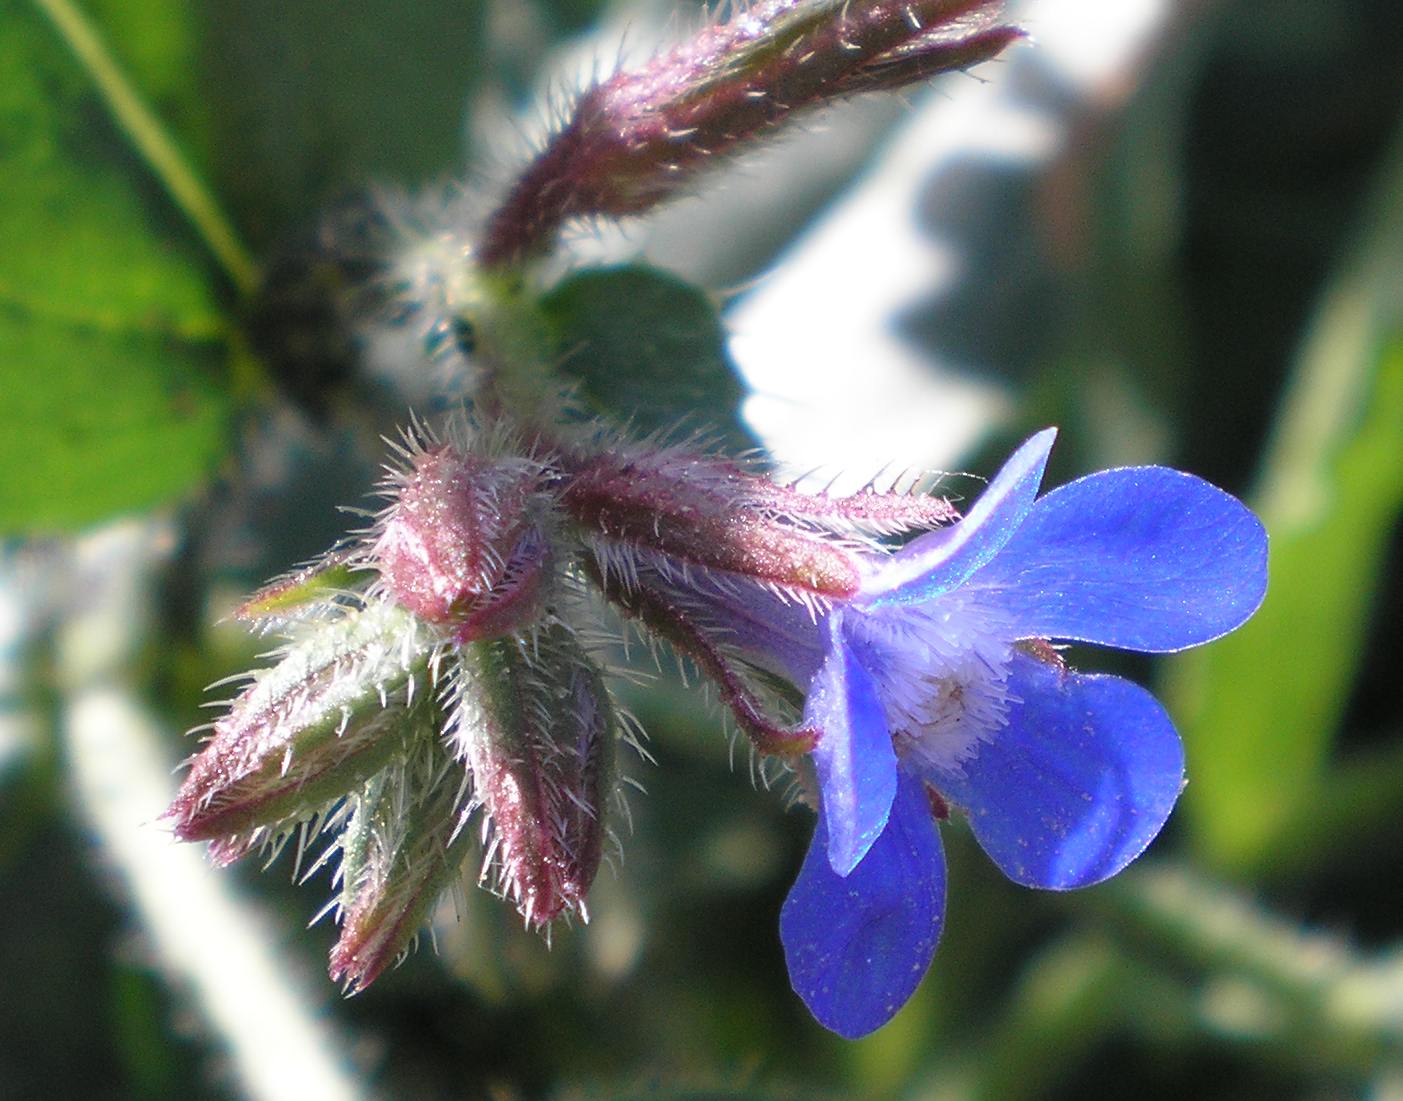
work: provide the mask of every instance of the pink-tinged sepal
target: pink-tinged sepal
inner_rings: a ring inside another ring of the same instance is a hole
[[[855,71],[842,83],[842,94],[899,90],[945,72],[966,69],[995,57],[1025,36],[1023,29],[1002,22],[1004,4],[995,0],[968,0],[958,5],[945,4],[946,20],[928,27],[925,33],[915,35],[907,42],[870,60]]]
[[[428,629],[402,609],[383,601],[375,601],[334,621],[317,623],[284,651],[277,665],[253,675],[253,681],[234,701],[199,754],[166,815],[181,840],[215,840],[214,857],[227,863],[290,823],[311,817],[404,751],[418,710],[431,694],[436,644]]]
[[[341,932],[329,958],[329,975],[353,994],[365,988],[407,952],[432,913],[435,902],[455,881],[473,841],[464,821],[470,791],[467,773],[432,730],[408,760],[371,778],[351,799],[347,823],[340,840],[339,896],[335,903]]]
[[[561,503],[578,527],[623,549],[638,548],[650,553],[654,562],[683,579],[691,569],[719,571],[774,588],[799,600],[843,600],[856,595],[862,579],[856,554],[822,529],[780,509],[784,494],[769,482],[732,462],[673,448],[606,449],[572,463],[561,493]]]
[[[476,454],[451,444],[440,444],[410,453],[407,469],[392,474],[385,489],[391,500],[367,556],[384,591],[424,621],[457,629],[460,636],[479,637],[488,630],[500,633],[529,618],[536,605],[522,596],[536,591],[549,554],[538,526],[542,472],[539,465],[524,459],[505,459]]]
[[[473,777],[475,803],[482,808],[488,851],[482,875],[495,878],[500,893],[511,899],[529,924],[542,928],[564,913],[585,913],[585,898],[598,869],[607,832],[606,813],[616,789],[616,753],[621,727],[598,670],[566,625],[550,621],[529,635],[474,642],[458,651],[448,738]]]
[[[760,498],[772,513],[818,528],[859,535],[889,536],[939,528],[956,522],[961,516],[948,499],[916,492],[879,491],[869,488],[851,495],[826,495],[801,493],[793,488],[766,483],[768,498]]]

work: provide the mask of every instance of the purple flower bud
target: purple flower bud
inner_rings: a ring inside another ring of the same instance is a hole
[[[705,163],[777,128],[797,111],[864,91],[898,88],[946,70],[964,68],[993,57],[1022,33],[1003,22],[1004,4],[997,0],[770,0],[734,7],[730,19],[707,26],[690,40],[637,71],[619,73],[581,95],[569,120],[525,172],[488,224],[478,256],[487,267],[516,262],[548,243],[564,219],[583,216],[619,217],[641,213],[682,190]]]
[[[228,713],[214,724],[213,734],[195,760],[167,814],[181,840],[218,840],[213,856],[225,864],[288,823],[311,817],[404,751],[420,700],[428,696],[436,643],[427,629],[406,612],[386,602],[376,602],[329,623],[324,622],[286,650],[276,666],[255,674],[253,683],[234,700]]]
[[[799,724],[766,682],[766,674],[794,677],[794,666],[777,656],[776,639],[786,633],[781,623],[796,613],[811,626],[812,616],[855,595],[863,578],[863,552],[874,536],[942,526],[958,517],[950,502],[940,498],[868,490],[848,498],[806,494],[771,481],[738,461],[672,448],[604,449],[582,457],[565,457],[561,504],[581,530],[593,557],[584,564],[587,574],[621,612],[690,660],[712,681],[742,731],[762,754],[792,756],[813,750],[817,728]],[[759,638],[752,638],[751,623],[759,624]]]
[[[473,776],[475,801],[483,807],[489,847],[483,876],[495,871],[502,893],[512,898],[529,925],[545,926],[565,911],[586,914],[585,897],[597,871],[606,835],[605,813],[616,784],[615,758],[620,726],[597,668],[566,627],[552,622],[528,638],[501,638],[462,647],[457,668],[456,701],[449,735]]]
[[[399,603],[430,623],[452,626],[458,642],[503,633],[527,619],[537,608],[548,557],[548,544],[532,519],[532,506],[539,479],[538,467],[524,460],[495,460],[468,453],[447,444],[413,454],[410,468],[392,479],[394,498],[370,554],[385,589]]]
[[[352,799],[348,823],[337,844],[341,854],[338,908],[341,933],[330,955],[329,975],[353,993],[365,988],[409,949],[439,896],[452,884],[472,843],[470,831],[463,828],[469,789],[467,774],[432,729],[413,758],[372,778]]]
[[[787,510],[806,501],[828,501],[796,495],[788,497],[778,488],[735,463],[671,449],[648,452],[603,452],[581,461],[565,485],[561,501],[573,520],[588,532],[626,550],[633,546],[661,556],[679,573],[691,568],[718,570],[793,593],[797,599],[844,599],[855,595],[862,581],[858,563],[849,550]],[[823,521],[833,518],[825,503]]]

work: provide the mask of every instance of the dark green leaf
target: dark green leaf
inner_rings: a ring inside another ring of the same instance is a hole
[[[219,330],[221,319],[193,244],[157,185],[133,155],[95,93],[93,83],[53,29],[24,7],[9,7],[0,16],[0,174],[5,193],[0,212],[0,303],[84,326],[208,337]]]
[[[703,291],[667,273],[640,265],[579,272],[555,288],[543,303],[564,372],[580,380],[585,398],[599,410],[643,433],[674,430],[679,424],[720,432],[725,443],[736,450],[752,447],[755,441],[737,416],[744,392],[726,352],[726,334],[714,304]]]
[[[445,182],[461,172],[468,101],[481,66],[483,0],[297,0],[211,0],[200,5],[206,51],[202,66],[212,106],[216,141],[213,176],[252,240],[265,243],[345,191],[386,182],[406,185]]]

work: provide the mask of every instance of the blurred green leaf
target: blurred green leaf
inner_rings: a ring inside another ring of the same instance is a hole
[[[1217,867],[1242,871],[1274,861],[1281,836],[1319,799],[1325,770],[1366,643],[1373,601],[1380,584],[1389,537],[1403,506],[1403,312],[1396,290],[1403,281],[1403,156],[1395,155],[1361,242],[1330,286],[1301,354],[1254,504],[1271,536],[1268,597],[1253,621],[1224,641],[1176,660],[1167,689],[1189,746],[1191,782],[1185,798],[1197,845]]]
[[[714,303],[705,292],[667,273],[641,265],[583,271],[563,281],[543,302],[563,369],[581,381],[585,398],[600,410],[644,433],[665,432],[682,422],[721,432],[725,444],[740,451],[755,443],[737,416],[744,391],[727,354],[725,331]]]
[[[212,469],[227,446],[227,394],[210,371],[210,353],[144,333],[116,333],[45,321],[5,311],[0,312],[0,390],[6,394],[6,424],[0,438],[0,532],[47,531],[75,528],[121,512],[153,506],[185,493]]]
[[[597,18],[604,5],[604,0],[547,0],[542,6],[548,11],[552,21],[559,29],[572,32],[580,30]]]
[[[188,130],[202,128],[207,121],[208,109],[200,93],[197,26],[193,6],[168,0],[82,0],[81,8],[104,30],[108,46],[149,97],[184,135]]]
[[[1238,868],[1273,859],[1276,839],[1316,801],[1318,786],[1350,692],[1370,624],[1369,610],[1380,580],[1389,535],[1403,505],[1403,343],[1380,358],[1364,421],[1320,455],[1317,486],[1297,486],[1297,493],[1319,495],[1313,504],[1299,497],[1262,505],[1260,512],[1271,534],[1269,591],[1262,609],[1243,629],[1207,649],[1178,660],[1169,692],[1189,743],[1192,782],[1185,796],[1198,841],[1218,866]]]
[[[180,1093],[181,1071],[188,1073],[188,1068],[180,1066],[180,1056],[187,1054],[169,1041],[164,1025],[168,1007],[163,1004],[163,989],[150,971],[118,963],[110,974],[109,1011],[115,1052],[125,1072],[126,1095],[134,1100],[170,1097]]]
[[[223,453],[229,397],[213,371],[223,321],[205,269],[156,183],[127,147],[77,59],[33,9],[8,6],[0,15],[0,177],[6,181],[0,212],[0,391],[6,395],[7,424],[0,436],[0,532],[70,529],[122,511],[153,505],[189,490]],[[166,3],[142,0],[119,8],[121,24],[141,42],[142,63],[169,92],[192,53]]]
[[[1200,1024],[1224,1037],[1259,1046],[1290,1065],[1329,1066],[1350,1074],[1372,1074],[1398,1060],[1403,1048],[1403,1024],[1390,1007],[1396,1006],[1403,968],[1396,951],[1367,953],[1338,933],[1313,931],[1264,907],[1252,888],[1229,888],[1190,865],[1140,864],[1097,889],[1064,895],[1068,904],[1102,916],[1106,931],[1125,949],[1157,968],[1165,968],[1157,980],[1148,970],[1124,993],[1145,1005],[1127,1011],[1125,995],[1117,999],[1116,1019],[1142,1025],[1152,1012],[1170,1011],[1153,1027],[1179,1029],[1172,1018],[1181,1016],[1173,986],[1196,974],[1190,1005]],[[1161,989],[1150,999],[1151,982]]]
[[[1006,1001],[1001,1016],[984,1038],[985,1050],[973,1062],[970,1078],[962,1083],[957,1096],[975,1101],[1015,1101],[1019,1098],[1047,1097],[1109,1035],[1125,1026],[1128,1006],[1149,983],[1149,976],[1099,938],[1080,933],[1051,944],[1029,963]]]
[[[32,9],[9,4],[0,13],[0,115],[0,179],[4,180],[4,202],[0,204],[0,298],[8,325],[27,313],[86,328],[129,330],[206,337],[220,330],[220,313],[190,242],[172,239],[173,213],[113,126],[87,75],[53,30]],[[168,48],[188,62],[188,43],[171,42]],[[164,7],[149,0],[142,0],[131,9]]]
[[[468,99],[479,75],[485,4],[480,0],[209,0],[198,7],[205,49],[200,66],[211,107],[216,141],[211,175],[253,240],[267,244],[292,221],[308,217],[340,192],[388,182],[404,186],[446,181],[461,173]]]
[[[1327,773],[1309,814],[1295,816],[1284,828],[1270,862],[1261,867],[1262,877],[1281,882],[1298,881],[1303,874],[1328,867],[1336,876],[1346,869],[1364,869],[1369,876],[1380,861],[1392,860],[1399,843],[1395,832],[1403,799],[1403,731],[1397,731],[1389,741],[1366,750],[1355,750]],[[1371,838],[1371,844],[1361,846],[1361,837]]]

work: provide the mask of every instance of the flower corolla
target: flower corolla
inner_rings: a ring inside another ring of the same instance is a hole
[[[861,1036],[884,1024],[915,991],[934,953],[945,909],[945,865],[936,823],[954,805],[966,814],[974,837],[1003,872],[1020,885],[1059,890],[1088,886],[1114,875],[1142,852],[1163,826],[1185,781],[1182,746],[1168,714],[1147,690],[1119,677],[1071,672],[1050,641],[1074,641],[1145,652],[1177,652],[1235,630],[1259,607],[1266,585],[1266,535],[1256,517],[1236,499],[1192,475],[1157,466],[1109,469],[1036,496],[1056,431],[1049,429],[1023,444],[960,522],[917,538],[892,555],[870,557],[859,595],[817,617],[806,682],[805,724],[822,731],[812,754],[822,803],[812,846],[781,913],[781,934],[793,986],[823,1025],[847,1037]]]

